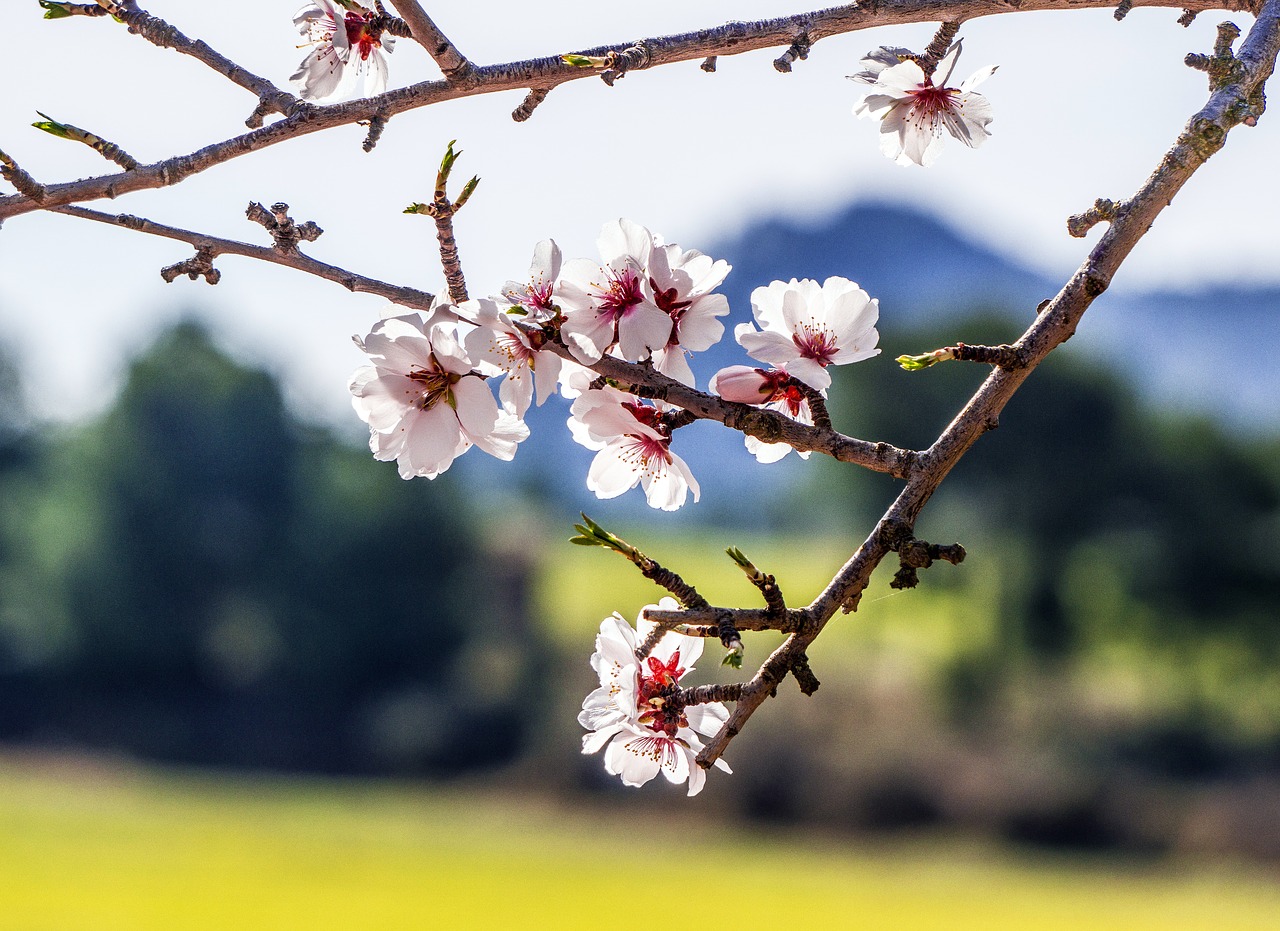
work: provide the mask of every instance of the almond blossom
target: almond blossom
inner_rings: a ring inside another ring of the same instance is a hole
[[[722,369],[712,377],[709,390],[727,400],[762,406],[782,413],[803,424],[812,425],[813,421],[808,401],[795,379],[784,369],[767,370],[736,365]],[[768,443],[748,434],[744,439],[747,450],[761,463],[770,463],[778,461],[794,450],[787,443]],[[809,459],[810,451],[795,450],[802,459]]]
[[[529,435],[526,425],[513,414],[501,410],[457,338],[457,321],[449,305],[439,305],[424,323],[416,314],[386,318],[378,322],[363,340],[356,338],[357,345],[369,355],[371,364],[356,370],[349,384],[356,413],[370,426],[370,447],[376,460],[396,460],[402,479],[418,475],[433,478],[447,470],[455,458],[474,445],[501,460],[513,459],[517,444]]]
[[[555,301],[555,295],[562,264],[562,253],[555,241],[548,239],[539,242],[535,247],[528,278],[525,282],[508,281],[502,291],[502,299],[526,313],[528,322],[540,325],[554,321],[559,314],[559,309]]]
[[[824,393],[832,382],[827,366],[857,362],[877,355],[878,331],[874,328],[878,318],[878,301],[872,298],[854,282],[841,277],[831,277],[820,285],[811,279],[772,282],[769,286],[755,289],[751,297],[753,312],[759,331],[750,323],[738,324],[734,337],[753,358],[786,369],[791,376]]]
[[[560,284],[560,304],[566,319],[561,328],[562,339],[576,359],[587,364],[596,362],[615,344],[623,360],[635,362],[649,357],[653,351],[667,346],[674,323],[668,314],[657,306],[647,270],[655,239],[649,230],[628,220],[621,219],[605,225],[598,240],[603,266],[589,259],[574,259],[564,266]]]
[[[672,712],[670,698],[679,691],[679,681],[692,670],[704,647],[701,639],[667,631],[644,661],[637,660],[636,647],[657,627],[641,613],[635,628],[616,613],[602,621],[591,663],[601,685],[585,699],[578,721],[591,732],[583,737],[583,753],[595,753],[605,748],[605,768],[610,774],[620,776],[625,785],[641,786],[661,773],[673,784],[688,783],[688,796],[698,795],[705,783],[705,772],[695,761],[704,746],[698,735],[713,736],[728,719],[728,711],[721,702],[690,705]],[[673,598],[663,598],[659,604],[645,607],[672,610],[679,608]],[[714,764],[724,772],[732,772],[722,759]]]
[[[464,344],[467,354],[481,373],[488,376],[505,375],[499,389],[499,396],[504,408],[522,419],[533,400],[536,386],[537,401],[540,406],[555,391],[561,373],[562,359],[553,352],[544,350],[547,338],[543,330],[531,329],[521,325],[528,317],[514,316],[502,310],[496,302],[488,299],[467,301],[459,308],[466,320],[479,324],[464,336]]]
[[[683,250],[677,245],[654,245],[646,268],[655,304],[672,319],[672,328],[667,345],[653,353],[655,369],[685,385],[694,386],[695,380],[687,360],[689,352],[704,351],[720,341],[725,327],[717,318],[729,314],[728,298],[711,292],[723,282],[732,267],[723,260],[715,260],[696,250]]]
[[[640,483],[651,507],[671,511],[683,506],[691,490],[695,502],[700,498],[700,488],[684,460],[671,451],[671,430],[659,408],[610,386],[584,391],[579,383],[580,394],[573,404],[568,425],[576,442],[597,452],[588,472],[587,487],[602,499],[617,497]]]
[[[974,73],[957,88],[948,86],[961,50],[961,41],[956,41],[938,63],[935,73],[943,76],[935,83],[905,49],[883,47],[861,60],[864,70],[849,78],[877,88],[877,92],[870,93],[853,108],[854,116],[880,119],[880,143],[882,152],[900,164],[916,164],[927,168],[941,151],[943,129],[972,149],[978,147],[990,134],[986,127],[994,117],[986,97],[972,90],[998,70],[996,66],[988,66]]]
[[[289,80],[305,100],[321,100],[351,94],[364,97],[381,94],[387,88],[388,70],[384,52],[393,51],[394,37],[385,34],[377,22],[377,14],[355,3],[338,0],[312,0],[295,14],[293,22],[311,49]]]

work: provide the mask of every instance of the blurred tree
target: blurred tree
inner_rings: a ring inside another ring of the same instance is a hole
[[[490,568],[471,515],[446,478],[404,485],[393,468],[291,419],[272,377],[226,357],[199,326],[185,322],[164,335],[131,366],[121,396],[99,422],[56,437],[43,453],[21,519],[23,545],[6,572],[26,580],[8,606],[8,628],[40,643],[26,649],[27,732],[114,746],[163,758],[295,768],[449,770],[510,758],[518,748],[527,706],[522,694],[534,650],[509,651],[479,702],[458,669],[520,629],[523,604],[497,603],[490,582],[517,587],[527,563]]]

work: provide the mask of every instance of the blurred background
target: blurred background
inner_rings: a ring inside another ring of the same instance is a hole
[[[187,256],[180,246],[53,216],[17,217],[0,230],[0,827],[0,927],[599,927],[656,857],[701,879],[674,910],[690,921],[790,914],[849,927],[1272,928],[1280,909],[1280,566],[1273,543],[1280,530],[1280,293],[1271,120],[1235,135],[1155,228],[1071,341],[1038,371],[930,504],[917,530],[928,541],[964,543],[969,559],[924,571],[919,589],[894,593],[879,574],[855,615],[836,619],[810,653],[822,690],[807,700],[788,681],[730,748],[733,776],[716,773],[696,800],[663,783],[628,791],[580,753],[576,710],[595,682],[587,661],[600,619],[615,610],[629,618],[662,595],[620,558],[566,544],[580,509],[678,571],[716,604],[754,604],[755,593],[722,551],[735,545],[777,578],[791,604],[807,603],[846,559],[896,493],[896,482],[816,458],[761,467],[726,430],[696,423],[675,441],[703,486],[703,501],[671,515],[648,511],[639,493],[602,503],[584,491],[591,454],[569,441],[561,398],[531,414],[532,436],[511,465],[470,453],[439,480],[405,482],[369,456],[344,386],[359,357],[346,340],[385,308],[289,271],[225,260],[221,285],[161,284],[155,270]],[[1066,213],[1136,188],[1204,93],[1180,55],[1212,45],[1212,19],[1183,31],[1172,12],[1138,11],[1118,27],[1107,12],[974,22],[959,74],[996,60],[994,137],[980,153],[951,147],[932,172],[905,171],[878,155],[873,127],[847,117],[858,92],[841,77],[874,44],[925,44],[928,26],[825,40],[785,78],[760,54],[722,60],[720,74],[635,73],[612,91],[589,82],[555,91],[528,125],[508,121],[520,95],[451,104],[395,119],[371,157],[356,133],[296,141],[117,208],[246,240],[239,202],[283,200],[330,230],[309,254],[410,285],[440,288],[431,226],[398,211],[424,195],[445,142],[457,137],[484,181],[457,227],[473,294],[522,276],[535,240],[555,234],[570,255],[591,254],[599,225],[622,213],[729,263],[730,326],[750,317],[749,291],[776,278],[851,276],[881,301],[881,357],[836,371],[831,410],[841,431],[917,449],[931,442],[982,379],[979,366],[900,372],[895,355],[1015,338],[1088,248],[1060,232]],[[50,43],[16,53],[61,63],[0,101],[4,148],[44,181],[101,171],[89,152],[24,129],[37,107],[153,158],[235,133],[244,95],[100,19],[44,23],[32,2],[29,28]],[[440,23],[479,62],[516,58],[792,10],[777,2],[605,13],[579,3],[437,12]],[[281,82],[295,63],[288,5],[228,3],[217,17],[158,0],[149,8]],[[393,85],[432,77],[429,60],[405,41],[391,59]],[[699,382],[743,357],[730,341],[694,360]],[[1145,79],[1168,93],[1113,108],[1108,88]],[[731,681],[712,644],[694,681]],[[765,635],[747,641],[751,669],[777,644]],[[105,92],[85,81],[106,66],[115,85]]]

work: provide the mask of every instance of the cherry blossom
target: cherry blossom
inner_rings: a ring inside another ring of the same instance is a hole
[[[543,349],[547,339],[546,333],[539,329],[529,329],[520,325],[530,316],[512,315],[502,310],[496,302],[486,299],[467,301],[458,309],[466,319],[479,325],[465,335],[464,344],[467,354],[481,373],[488,376],[505,375],[498,392],[504,408],[522,419],[534,398],[536,385],[539,406],[555,391],[562,369],[562,359],[554,353]]]
[[[512,460],[518,443],[529,436],[527,426],[513,414],[499,410],[498,404],[459,342],[456,319],[449,305],[440,305],[424,323],[416,314],[382,319],[358,345],[370,357],[371,364],[356,370],[349,384],[355,411],[370,426],[370,447],[376,460],[397,460],[402,479],[420,475],[431,479],[447,470],[455,458],[474,445],[499,459]]]
[[[388,70],[384,52],[393,51],[394,37],[386,34],[376,24],[376,14],[354,3],[343,3],[336,0],[312,0],[295,14],[293,22],[304,38],[304,45],[313,46],[290,79],[303,99],[320,100],[353,94],[367,97],[382,93],[387,88]]]
[[[564,343],[578,360],[588,364],[598,361],[615,343],[623,360],[636,362],[667,346],[673,329],[673,319],[657,305],[647,268],[655,240],[649,230],[628,220],[621,219],[605,225],[598,240],[603,266],[589,259],[575,259],[565,264],[560,281],[560,305],[566,318],[560,332]]]
[[[864,70],[849,78],[879,89],[869,94],[853,108],[854,116],[880,119],[880,143],[882,152],[900,164],[916,164],[927,168],[941,151],[943,129],[972,149],[978,147],[990,134],[986,127],[994,117],[986,97],[972,90],[998,70],[996,66],[989,66],[974,73],[957,88],[948,86],[961,50],[961,42],[956,41],[939,62],[935,71],[942,78],[935,83],[905,49],[883,47],[861,60]]]
[[[806,425],[812,425],[813,421],[807,398],[793,377],[784,369],[767,370],[737,365],[722,369],[712,377],[709,390],[727,400],[763,406],[780,412]],[[748,435],[743,438],[747,449],[760,463],[770,463],[778,461],[794,450],[787,443],[765,443],[756,437]],[[806,460],[811,452],[797,450],[798,455]]]
[[[809,279],[773,282],[768,286],[755,289],[750,300],[759,331],[750,323],[738,324],[734,336],[753,358],[786,369],[791,376],[824,393],[831,384],[827,366],[857,362],[877,355],[878,331],[874,328],[878,318],[878,303],[853,282],[841,277],[831,277],[821,284]]]
[[[661,773],[673,784],[688,783],[688,796],[696,795],[705,785],[705,771],[695,763],[703,744],[698,735],[713,736],[728,719],[728,712],[722,703],[696,704],[671,712],[669,698],[680,689],[680,680],[692,670],[704,647],[701,639],[667,631],[644,661],[637,660],[636,648],[657,626],[645,619],[643,610],[635,628],[616,613],[602,621],[591,663],[601,685],[585,699],[578,721],[591,732],[583,737],[583,753],[595,753],[605,748],[605,768],[610,774],[620,776],[625,785],[641,786]],[[646,609],[677,610],[675,599],[665,598]],[[724,760],[717,760],[716,767],[731,772]]]
[[[614,498],[641,483],[650,507],[671,511],[683,506],[691,490],[695,502],[700,498],[700,488],[684,460],[671,451],[671,428],[665,421],[661,409],[610,386],[586,391],[579,382],[580,394],[573,404],[568,425],[576,442],[597,452],[588,472],[587,487],[602,499]]]

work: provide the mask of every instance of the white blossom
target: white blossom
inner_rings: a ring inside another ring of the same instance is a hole
[[[466,352],[482,375],[504,376],[498,393],[505,409],[522,419],[533,400],[536,386],[537,401],[540,406],[556,389],[562,366],[562,359],[553,352],[543,349],[547,338],[541,329],[530,330],[521,326],[529,317],[512,315],[504,311],[493,300],[477,299],[465,303],[459,308],[468,320],[478,325],[463,337]]]
[[[653,236],[647,229],[628,220],[622,219],[605,225],[597,242],[603,265],[587,259],[573,259],[563,267],[560,285],[560,305],[566,318],[561,328],[561,337],[578,361],[589,364],[597,361],[615,345],[624,361],[635,362],[649,357],[652,352],[667,345],[673,326],[670,316],[656,305],[647,270],[648,260],[654,244]]]
[[[576,442],[597,452],[588,471],[587,487],[603,500],[616,497],[641,484],[649,506],[663,510],[676,510],[684,505],[691,490],[695,502],[700,498],[700,487],[684,460],[671,451],[671,429],[664,421],[662,409],[609,386],[596,389],[584,390],[573,403],[568,424]]]
[[[827,366],[857,362],[878,354],[877,341],[878,303],[855,283],[841,277],[831,277],[821,284],[809,279],[773,282],[768,286],[755,289],[751,297],[753,313],[760,330],[748,323],[739,324],[735,330],[735,338],[753,358],[786,369],[791,376],[824,393],[831,384]]]
[[[290,79],[304,100],[321,100],[351,95],[366,97],[382,93],[387,88],[388,68],[383,51],[392,52],[395,38],[372,26],[375,14],[367,10],[348,10],[334,0],[312,0],[296,13],[293,21],[304,39],[304,44],[312,47]]]
[[[687,360],[688,353],[707,350],[722,338],[724,327],[718,318],[729,313],[729,303],[723,295],[712,293],[724,280],[732,267],[723,260],[715,260],[695,250],[684,251],[677,245],[654,245],[650,253],[647,272],[655,304],[672,319],[672,328],[667,345],[653,353],[654,367],[660,372],[691,387],[696,383]]]
[[[605,748],[605,768],[610,774],[620,776],[625,785],[641,786],[661,773],[673,784],[688,783],[688,796],[696,795],[705,785],[705,773],[695,759],[704,746],[698,735],[713,736],[728,719],[728,711],[721,702],[691,705],[672,713],[667,700],[702,653],[702,639],[667,631],[644,661],[637,660],[636,648],[657,626],[645,619],[643,610],[635,629],[616,613],[602,622],[591,662],[601,685],[585,699],[578,723],[592,732],[583,737],[583,753],[594,753]],[[673,598],[663,598],[659,604],[645,607],[669,610],[679,608]],[[732,771],[721,759],[714,765],[726,772]]]
[[[370,356],[370,364],[357,369],[349,384],[356,412],[370,426],[370,447],[376,460],[396,460],[403,479],[420,475],[431,479],[447,470],[455,458],[474,445],[499,459],[512,460],[518,443],[529,436],[527,426],[513,414],[501,410],[457,338],[457,321],[448,305],[440,305],[424,323],[416,314],[386,318],[378,322],[363,340],[356,338],[357,345]]]
[[[997,70],[997,66],[989,66],[974,73],[957,88],[948,86],[961,50],[961,42],[956,41],[938,64],[934,74],[943,76],[936,82],[926,75],[916,60],[904,59],[909,51],[884,47],[862,59],[863,70],[849,78],[876,88],[853,108],[854,116],[880,119],[880,143],[882,152],[900,164],[915,164],[927,167],[935,160],[941,149],[943,129],[971,148],[979,146],[990,134],[986,127],[994,119],[990,103],[973,89]]]

